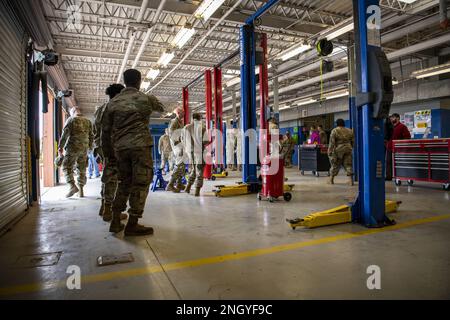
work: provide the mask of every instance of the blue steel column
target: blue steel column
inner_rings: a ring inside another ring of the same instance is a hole
[[[377,175],[377,169],[384,167],[384,128],[382,119],[375,119],[373,116],[373,107],[370,103],[362,106],[358,112],[361,117],[359,123],[361,125],[358,129],[360,159],[362,160],[359,164],[359,191],[357,205],[354,209],[354,213],[353,218],[360,223],[369,227],[379,227],[384,225],[385,217],[385,183],[383,175]],[[358,91],[364,93],[370,92],[369,84],[368,80],[370,75],[370,67],[368,63],[368,50],[370,50],[367,33],[367,8],[371,5],[379,5],[379,0],[353,0],[355,23],[356,53],[356,64],[358,67],[357,77]]]
[[[353,131],[355,136],[355,140],[353,150],[353,164],[354,180],[358,182],[358,175],[359,171],[358,167],[359,159],[359,140],[358,111],[356,107],[356,85],[355,74],[356,76],[355,67],[355,46],[349,46],[347,54],[349,80],[349,112],[350,126]]]
[[[244,183],[254,184],[258,182],[257,177],[256,163],[250,163],[250,147],[256,145],[250,142],[249,136],[244,135],[249,129],[251,130],[256,129],[256,92],[255,69],[255,40],[254,27],[251,25],[245,25],[240,27],[240,48],[241,70],[241,128],[243,159],[243,173],[242,178]]]

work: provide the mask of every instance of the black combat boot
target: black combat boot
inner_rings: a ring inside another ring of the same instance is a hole
[[[151,235],[155,232],[154,231],[152,227],[146,227],[142,225],[138,224],[138,218],[135,216],[130,216],[130,217],[127,224],[125,228],[124,235],[127,236],[140,236]]]
[[[200,190],[202,189],[197,187],[195,191],[195,197],[199,197],[200,195]]]
[[[113,212],[113,215],[111,223],[109,230],[110,232],[117,233],[118,233],[125,229],[125,225],[120,222],[121,218],[121,212]]]

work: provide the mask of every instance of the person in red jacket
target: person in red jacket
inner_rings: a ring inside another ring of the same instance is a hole
[[[393,125],[392,134],[387,142],[386,151],[386,180],[392,180],[392,159],[393,145],[393,141],[396,140],[410,139],[411,137],[410,133],[408,129],[404,124],[400,122],[400,114],[395,113],[390,116],[390,120]]]

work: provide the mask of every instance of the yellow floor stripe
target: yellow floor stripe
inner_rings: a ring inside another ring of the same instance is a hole
[[[409,221],[383,228],[371,229],[366,229],[358,232],[348,233],[312,240],[274,246],[270,247],[217,256],[181,262],[169,263],[162,266],[151,266],[105,273],[88,275],[82,276],[81,284],[82,286],[86,284],[111,280],[158,273],[164,271],[170,271],[200,266],[216,264],[228,261],[238,260],[298,249],[306,247],[329,243],[389,231],[401,229],[427,223],[435,222],[450,218],[450,214],[437,216]],[[59,281],[55,280],[46,282],[22,285],[0,288],[0,296],[8,296],[21,293],[26,293],[66,287],[66,280]]]

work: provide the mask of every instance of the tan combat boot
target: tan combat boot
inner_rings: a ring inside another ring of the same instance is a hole
[[[130,216],[129,220],[125,228],[124,235],[127,236],[140,236],[151,235],[155,232],[154,231],[152,227],[146,227],[142,225],[138,224],[138,218],[134,216]]]
[[[106,205],[104,208],[103,216],[103,220],[106,222],[110,222],[112,219],[113,218],[112,209],[110,205]],[[124,213],[121,213],[120,216],[120,220],[126,220],[128,217],[128,215]]]
[[[104,199],[102,199],[101,204],[100,210],[99,211],[99,215],[102,216],[103,216],[104,207],[105,207]]]
[[[121,212],[114,212],[112,217],[111,226],[110,224],[109,232],[118,233],[125,229],[125,225],[120,222]]]
[[[196,188],[195,193],[195,197],[199,197],[200,196],[200,192],[201,188]]]
[[[78,192],[79,192],[79,190],[75,184],[76,183],[70,183],[69,186],[70,186],[69,191],[66,195],[66,198],[70,198],[71,197]]]
[[[185,191],[188,195],[189,194],[191,190],[192,184],[188,183],[186,186]]]
[[[174,187],[173,184],[169,184],[168,186],[167,184],[166,191],[171,191],[175,193],[180,193],[180,190]]]
[[[80,198],[83,198],[84,197],[84,193],[83,186],[79,186],[79,194],[78,194]]]
[[[179,191],[184,191],[186,188],[187,187],[182,184],[178,184],[176,187],[176,189],[181,190]]]
[[[353,176],[348,176],[348,183],[350,186],[354,186]]]
[[[329,181],[328,179],[328,184],[329,184],[333,185],[334,183],[334,176],[330,176]]]
[[[103,221],[108,222],[110,222],[112,220],[113,216],[111,208],[111,206],[107,205],[108,206],[104,206],[103,217]]]

